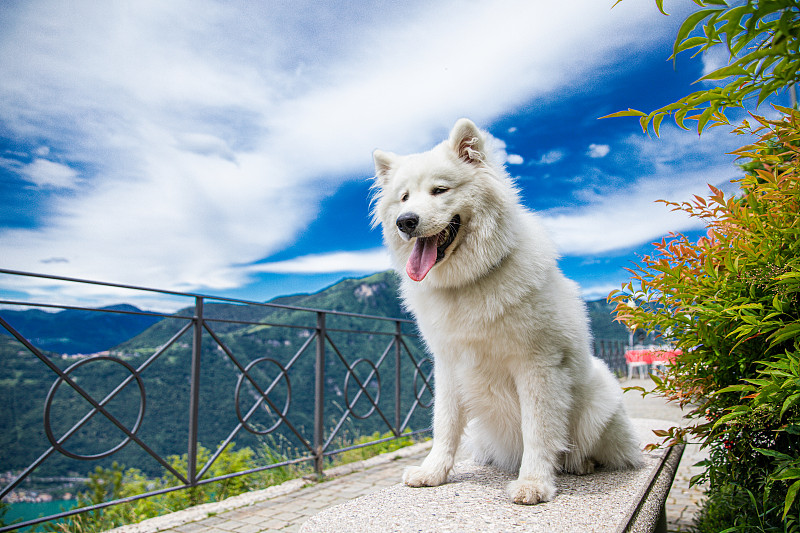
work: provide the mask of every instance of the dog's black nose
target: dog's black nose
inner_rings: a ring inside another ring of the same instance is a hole
[[[419,217],[414,213],[405,213],[399,216],[396,221],[396,225],[400,230],[408,235],[410,235],[414,232],[418,225],[419,221]]]

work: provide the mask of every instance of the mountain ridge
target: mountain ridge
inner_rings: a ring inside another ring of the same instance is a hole
[[[0,314],[15,329],[40,349],[63,354],[91,354],[103,351],[141,332],[160,320],[160,316],[128,314],[144,312],[138,307],[125,303],[106,306],[92,310],[67,309],[55,312],[49,312],[38,309],[18,311],[7,309],[0,310]],[[101,311],[123,311],[124,313],[110,313]],[[3,327],[0,334],[9,335]]]
[[[63,310],[54,313],[35,309],[21,311],[9,310],[0,310],[0,314],[17,330],[41,349],[67,355],[92,354],[112,349],[130,340],[164,319],[160,316],[116,314],[97,312],[104,310],[113,310],[137,313],[144,311],[130,304],[120,303],[92,310]],[[385,271],[358,278],[345,278],[314,293],[302,293],[278,296],[264,303],[307,308],[411,319],[411,315],[404,310],[398,295],[399,281],[393,271]],[[604,300],[586,301],[594,338],[608,340],[627,340],[627,331],[623,325],[613,322],[610,316],[613,309]],[[349,290],[360,291],[356,296],[356,303],[340,296]],[[179,315],[193,312],[193,307],[186,307],[173,314]],[[222,305],[236,305],[210,303],[208,309]],[[4,329],[0,329],[0,334],[9,335]],[[374,287],[391,290],[374,291]]]

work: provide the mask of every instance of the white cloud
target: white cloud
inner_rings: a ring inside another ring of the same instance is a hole
[[[679,232],[697,228],[701,225],[691,220],[685,215],[674,212],[660,204],[656,204],[653,196],[642,192],[640,184],[639,190],[632,190],[627,194],[620,194],[604,198],[602,202],[567,213],[544,213],[544,221],[559,249],[563,254],[581,256],[622,250],[659,238],[668,232],[667,227]],[[702,192],[699,187],[694,191]]]
[[[176,148],[181,151],[191,152],[203,156],[227,160],[235,163],[236,159],[235,154],[225,140],[210,134],[194,133],[183,133],[177,135],[175,140]]]
[[[263,6],[198,0],[103,3],[43,0],[19,3],[5,11],[0,30],[0,116],[8,133],[34,151],[45,143],[54,152],[91,170],[87,176],[40,156],[27,170],[26,179],[43,186],[73,189],[81,178],[92,186],[55,199],[41,228],[0,230],[0,245],[8,268],[182,289],[240,287],[253,272],[247,266],[291,243],[318,213],[320,201],[338,185],[336,176],[370,174],[370,153],[377,147],[404,152],[430,147],[460,115],[485,123],[537,95],[550,94],[617,60],[623,52],[669,37],[673,30],[650,6],[627,1],[612,9],[603,2],[584,0],[567,8],[521,0],[464,4],[453,1],[405,3],[385,17],[379,9],[361,11],[314,2],[266,10]],[[555,150],[543,156],[541,163],[555,162],[564,154]],[[55,256],[68,262],[42,263]]]
[[[506,161],[509,164],[516,165],[520,165],[524,163],[524,158],[521,156],[517,154],[508,154]]]
[[[590,144],[588,149],[587,154],[590,158],[602,158],[608,155],[610,151],[610,146],[603,144],[596,144],[592,143],[594,144]]]
[[[554,164],[560,161],[565,157],[565,153],[561,150],[554,149],[549,151],[542,155],[540,159],[534,163],[540,165],[549,165]]]
[[[730,58],[730,54],[724,45],[718,45],[707,50],[701,55],[702,65],[702,75],[705,76],[718,69],[728,65]],[[720,83],[718,82],[708,82],[711,83]]]
[[[194,298],[168,295],[159,292],[73,282],[67,282],[51,279],[0,274],[0,290],[3,294],[3,298],[12,301],[33,302],[57,306],[70,305],[93,308],[111,304],[130,303],[144,310],[172,313],[179,309],[194,305]],[[19,310],[29,308],[39,308],[47,311],[47,308],[10,305],[8,309]],[[25,295],[20,300],[19,294]],[[142,288],[148,288],[145,284]]]
[[[278,262],[257,264],[247,267],[248,272],[275,273],[296,273],[311,274],[349,272],[362,272],[367,273],[386,270],[391,268],[391,261],[388,253],[385,249],[381,249],[353,252],[337,252],[322,254],[314,254]]]
[[[78,186],[79,176],[78,172],[68,166],[45,159],[37,158],[31,163],[19,169],[19,173],[28,181],[39,187],[46,188],[73,189]]]
[[[566,255],[582,256],[624,250],[662,237],[672,231],[681,232],[702,228],[703,222],[656,202],[661,199],[676,202],[691,201],[694,195],[705,196],[708,192],[707,183],[719,186],[741,175],[741,171],[734,166],[734,157],[724,154],[749,141],[729,134],[720,128],[708,131],[699,138],[696,133],[684,131],[667,124],[662,129],[660,138],[653,139],[642,135],[631,136],[625,142],[627,152],[638,154],[639,163],[649,167],[636,182],[624,188],[610,188],[586,195],[587,203],[566,209],[552,209],[541,214],[559,249]]]

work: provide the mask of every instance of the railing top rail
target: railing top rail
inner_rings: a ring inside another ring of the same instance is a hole
[[[399,318],[320,309],[265,302],[260,302],[244,299],[216,296],[197,293],[187,293],[163,289],[157,289],[133,285],[99,281],[20,271],[0,268],[0,274],[14,275],[68,282],[134,290],[181,297],[200,298],[207,300],[237,304],[249,305],[313,313],[324,313],[331,315],[414,324],[413,320]],[[14,305],[22,305],[79,309],[88,310],[97,310],[97,309],[60,306],[49,304],[39,304],[30,302],[6,301],[0,301],[0,303],[6,303]]]

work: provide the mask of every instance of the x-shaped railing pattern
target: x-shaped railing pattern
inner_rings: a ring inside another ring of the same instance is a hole
[[[0,500],[15,489],[56,452],[77,460],[96,460],[111,456],[133,442],[175,477],[178,484],[170,488],[74,510],[0,528],[2,532],[165,492],[187,488],[290,464],[312,461],[318,474],[322,474],[324,457],[357,447],[365,446],[388,439],[381,439],[356,446],[333,449],[333,443],[347,420],[377,416],[392,434],[389,439],[427,431],[427,427],[407,434],[409,421],[417,408],[429,408],[432,403],[432,365],[427,357],[417,358],[407,342],[417,337],[402,330],[411,323],[407,320],[279,306],[288,309],[307,311],[316,315],[316,327],[281,324],[266,324],[270,326],[304,329],[311,332],[300,348],[284,363],[272,357],[259,357],[245,364],[211,327],[217,321],[265,326],[264,322],[240,322],[204,317],[205,299],[249,305],[265,305],[260,303],[163,291],[155,291],[195,298],[194,316],[158,315],[187,321],[171,338],[136,367],[121,357],[101,355],[81,359],[63,370],[0,315],[0,325],[56,375],[44,403],[44,431],[51,446],[5,487],[0,488]],[[184,474],[137,435],[145,417],[147,405],[145,371],[180,339],[191,332],[193,337],[190,375],[188,471]],[[201,349],[204,332],[222,351],[238,372],[234,396],[236,425],[204,465],[198,465],[198,446]],[[284,425],[300,444],[304,453],[285,461],[215,477],[208,476],[209,470],[228,446],[243,430],[258,435],[268,434]],[[313,348],[315,353],[315,406],[313,435],[307,435],[291,421],[292,388],[290,374],[296,363]],[[99,414],[119,429],[123,437],[120,443],[101,453],[79,453],[68,448],[67,441]],[[121,367],[128,375],[99,401],[70,375],[78,369],[101,361]],[[330,335],[339,332],[390,336],[388,344],[377,362],[363,356],[349,362]],[[52,404],[60,387],[69,387],[90,405],[88,412],[58,437],[51,424]],[[345,367],[344,384],[345,408],[331,429],[326,428],[325,368],[330,355]],[[327,329],[325,317],[338,315],[395,323],[395,332]],[[127,387],[135,387],[139,398],[138,416],[130,428],[106,407]],[[394,413],[389,413],[380,396],[381,373],[387,361],[394,359],[395,386]],[[402,390],[410,385],[401,379],[400,368],[409,363],[413,369],[413,400],[410,405],[402,405]],[[267,365],[277,370],[277,375],[263,387],[254,374],[255,369]],[[269,427],[261,428],[250,422],[259,411],[268,413],[275,421]],[[247,386],[251,387],[249,396],[256,400],[247,411],[241,410],[242,389]],[[275,402],[269,395],[282,383],[286,393],[286,400]],[[66,280],[146,290],[150,289],[75,280]],[[19,302],[3,300],[3,304],[31,306],[31,302]],[[360,401],[369,406],[366,412],[355,412]],[[90,310],[83,308],[40,304],[44,307]],[[369,369],[364,380],[359,375],[358,369]],[[128,311],[106,311],[125,314],[142,314]],[[356,391],[351,399],[350,390],[354,384]]]
[[[432,401],[426,404],[420,400],[422,396],[415,391],[415,399],[402,422],[400,420],[399,398],[396,399],[395,423],[390,422],[383,410],[379,407],[380,379],[379,368],[393,349],[395,353],[395,362],[399,370],[401,353],[405,353],[415,369],[414,384],[421,375],[426,391],[433,391],[432,384],[433,372],[432,367],[426,375],[422,370],[420,363],[414,357],[400,334],[392,340],[376,363],[372,363],[369,359],[360,358],[349,364],[340,351],[328,336],[327,339],[338,358],[347,369],[344,385],[344,394],[346,409],[323,445],[323,453],[328,449],[344,424],[350,416],[360,419],[364,419],[377,413],[395,437],[399,437],[405,429],[415,409],[419,406],[430,408]],[[355,413],[354,408],[362,395],[366,396],[371,406],[368,412],[362,415]],[[363,381],[358,378],[354,368],[360,364],[366,364],[372,369]],[[358,391],[352,401],[348,397],[349,383],[351,376],[358,386]],[[374,397],[368,392],[368,386],[374,378],[378,381],[377,386],[378,396]],[[329,453],[336,453],[341,450],[337,450]]]

